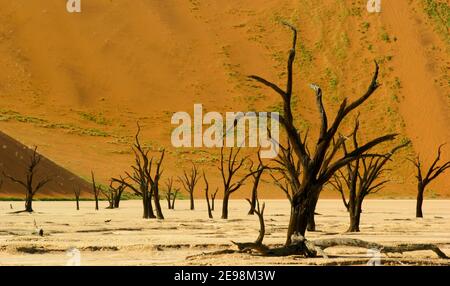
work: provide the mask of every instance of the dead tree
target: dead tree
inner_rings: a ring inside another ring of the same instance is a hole
[[[26,170],[26,178],[22,180],[7,174],[3,173],[5,177],[13,182],[18,184],[22,186],[25,190],[25,212],[33,212],[32,204],[34,196],[48,183],[51,181],[51,178],[49,177],[42,179],[36,179],[36,175],[39,164],[41,161],[42,156],[37,153],[37,147],[35,147],[32,152],[29,163]]]
[[[260,153],[258,150],[258,159],[259,163],[256,169],[256,171],[252,170],[252,166],[250,169],[251,174],[252,172],[253,182],[250,203],[250,209],[248,213],[249,215],[253,215],[255,212],[256,207],[257,203],[258,193],[258,188],[261,177],[266,167],[262,162],[260,155]]]
[[[215,192],[211,194],[211,210],[214,211],[215,209],[215,199],[217,194],[219,190],[219,188],[216,188]]]
[[[209,185],[206,177],[205,172],[203,172],[203,176],[205,184],[205,196],[207,204],[208,213],[208,217],[211,219],[213,219],[213,217],[210,203],[209,198]]]
[[[114,186],[114,181],[112,180],[110,181],[110,185],[109,187],[112,193],[113,197],[112,199],[113,203],[113,208],[118,208],[120,207],[120,203],[122,196],[123,193],[126,188],[127,187],[123,184],[118,184],[118,186]]]
[[[171,176],[166,182],[166,198],[168,206],[168,209],[174,209],[174,206],[177,195],[179,191],[179,188],[174,188],[173,185],[173,179]]]
[[[241,252],[249,252],[253,250],[256,250],[262,253],[265,253],[270,249],[262,243],[265,235],[265,224],[264,217],[265,203],[263,203],[261,208],[258,198],[257,200],[256,198],[256,204],[254,213],[258,216],[259,224],[260,227],[259,234],[255,242],[251,243],[241,243],[232,241],[232,243],[236,245]],[[251,206],[252,205],[252,201],[248,198],[247,200]]]
[[[329,259],[328,255],[325,253],[325,249],[332,247],[351,247],[371,249],[376,249],[380,251],[380,253],[400,253],[416,251],[432,251],[441,259],[450,259],[436,244],[424,243],[412,243],[392,245],[384,245],[373,242],[350,238],[339,238],[319,239],[310,241],[305,239],[304,237],[293,237],[291,245],[287,246],[271,248],[263,244],[259,245],[255,243],[242,243],[231,241],[238,247],[237,251],[229,249],[222,250],[209,253],[203,253],[186,257],[186,259],[191,260],[200,257],[228,254],[237,253],[251,253],[255,250],[257,255],[280,257],[294,255],[298,256],[299,252],[302,252],[305,257],[318,257],[319,255],[326,259]],[[299,249],[299,245],[305,246]],[[359,259],[356,263],[360,263]]]
[[[162,170],[161,171],[161,166],[164,156],[164,150],[161,151],[161,155],[159,161],[156,162],[156,170],[153,179],[151,173],[152,172],[153,158],[149,157],[149,150],[144,150],[139,141],[140,125],[137,124],[138,129],[135,138],[135,142],[132,149],[135,155],[135,163],[132,167],[133,173],[125,172],[126,177],[112,178],[113,181],[122,184],[134,192],[134,193],[142,198],[143,206],[143,219],[151,219],[155,218],[164,219],[159,202],[158,185]],[[157,216],[154,213],[152,203],[152,196],[154,199]]]
[[[221,154],[219,170],[220,170],[222,176],[224,189],[223,201],[222,214],[221,219],[228,219],[228,205],[231,194],[238,190],[244,183],[244,182],[256,172],[251,172],[247,174],[237,181],[233,181],[233,178],[241,168],[245,165],[248,160],[248,156],[242,158],[238,161],[237,157],[241,149],[240,146],[235,153],[234,148],[230,148],[227,161],[224,157],[224,146],[221,149]]]
[[[179,181],[181,182],[183,187],[189,195],[190,197],[190,210],[194,210],[195,209],[194,204],[194,193],[195,187],[197,183],[200,178],[197,167],[193,162],[192,165],[193,165],[189,174],[185,171],[183,171],[183,177],[179,177]]]
[[[165,196],[167,201],[168,209],[172,209],[171,204],[172,194],[173,182],[173,178],[169,178],[166,182],[166,196]]]
[[[386,154],[375,155],[371,157],[365,157],[361,156],[354,161],[347,164],[346,171],[339,170],[329,182],[340,194],[349,213],[350,219],[350,224],[347,232],[359,232],[360,218],[362,211],[363,200],[370,194],[377,193],[389,180],[380,180],[380,178],[385,171],[385,165],[397,151],[409,145],[409,141],[396,147]],[[354,130],[351,136],[353,147],[356,150],[359,146],[357,134],[359,127],[359,120],[356,121]],[[343,146],[344,154],[348,153],[347,145],[344,141]],[[346,200],[345,189],[348,190],[349,196],[348,201]]]
[[[154,201],[156,213],[158,219],[164,219],[161,206],[160,203],[159,186],[159,182],[162,174],[162,171],[161,166],[164,158],[165,152],[164,148],[161,152],[161,154],[160,158],[156,163],[156,168],[155,173],[153,177],[151,175],[151,170],[152,162],[150,162],[150,167],[148,175]]]
[[[293,68],[296,55],[297,31],[292,25],[285,23],[293,32],[293,39],[287,62],[287,79],[286,90],[261,77],[253,75],[249,78],[269,87],[282,97],[283,105],[283,113],[280,117],[280,123],[287,134],[291,145],[302,166],[301,183],[299,189],[294,189],[294,194],[292,198],[292,209],[290,223],[288,229],[288,244],[293,234],[304,237],[310,217],[314,214],[314,209],[323,186],[331,179],[335,172],[382,142],[395,139],[396,134],[391,134],[376,138],[339,158],[335,159],[342,144],[338,142],[335,146],[331,144],[343,121],[350,113],[366,101],[379,87],[377,82],[379,70],[379,66],[375,62],[375,72],[367,91],[359,98],[350,104],[346,99],[342,102],[333,121],[329,123],[327,114],[322,99],[322,91],[319,86],[312,84],[311,88],[315,91],[315,96],[321,119],[319,134],[312,153],[308,151],[307,142],[302,137],[302,133],[295,125],[291,105],[293,85]]]
[[[445,162],[441,165],[437,165],[441,159],[441,150],[444,144],[439,146],[436,159],[433,162],[425,175],[422,172],[421,159],[420,161],[419,155],[413,162],[417,170],[418,190],[417,196],[416,209],[416,218],[422,218],[423,216],[422,208],[423,202],[423,196],[426,188],[428,184],[442,174],[448,169],[450,168],[450,161]]]
[[[118,208],[120,204],[121,196],[125,188],[124,184],[119,184],[116,188],[114,185],[114,181],[112,180],[111,179],[109,187],[106,189],[101,188],[101,191],[105,197],[106,197],[109,204],[108,209],[111,209]]]
[[[99,200],[98,202],[100,192],[102,191],[101,186],[97,185],[95,182],[94,172],[92,171],[91,170],[92,186],[92,190],[94,195],[95,203],[95,210],[99,210]]]
[[[108,188],[104,188],[100,187],[100,190],[103,195],[107,200],[108,201],[108,205],[107,209],[114,209],[114,195],[113,190],[110,185],[110,187]]]
[[[175,209],[175,202],[178,196],[178,194],[180,190],[180,188],[176,188],[172,198],[171,208],[174,209]]]
[[[273,180],[274,184],[280,188],[285,194],[292,207],[292,198],[295,193],[300,189],[301,181],[300,183],[301,166],[300,161],[294,159],[295,157],[292,149],[290,145],[289,140],[287,140],[287,148],[279,144],[281,151],[276,159],[274,159],[278,166],[270,169],[270,174]],[[281,174],[281,179],[274,176],[274,170]]]
[[[76,204],[76,210],[79,210],[80,209],[79,204],[79,202],[81,191],[80,187],[77,185],[78,186],[73,186],[73,191],[75,196]]]

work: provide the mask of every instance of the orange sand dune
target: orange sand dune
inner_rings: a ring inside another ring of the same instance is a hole
[[[64,1],[0,0],[0,130],[27,145],[38,145],[41,152],[53,161],[80,176],[87,177],[93,169],[103,183],[127,169],[133,160],[130,148],[138,119],[143,127],[142,141],[154,151],[163,146],[167,148],[164,177],[177,176],[194,161],[205,169],[214,187],[221,184],[217,166],[218,150],[175,149],[170,147],[171,115],[178,110],[192,113],[193,103],[202,103],[207,111],[275,110],[280,99],[269,90],[256,86],[245,78],[255,73],[281,84],[285,82],[284,73],[286,57],[290,42],[290,33],[278,22],[283,19],[298,25],[300,34],[295,79],[295,111],[299,126],[310,129],[313,141],[318,113],[308,83],[317,82],[324,90],[326,104],[331,118],[343,97],[354,98],[365,91],[371,76],[374,58],[380,62],[382,69],[380,80],[382,87],[361,110],[363,141],[388,132],[400,133],[398,141],[382,147],[387,149],[402,140],[411,139],[414,146],[398,154],[391,166],[390,183],[378,196],[391,197],[413,197],[415,192],[415,170],[408,160],[418,153],[429,165],[439,144],[450,141],[448,83],[443,78],[448,77],[448,47],[441,34],[436,31],[434,22],[426,16],[421,1],[384,1],[381,14],[369,14],[365,8],[365,1],[301,1],[279,0],[247,1],[190,1],[102,0],[82,1],[82,13],[66,13]],[[429,197],[450,197],[450,173],[446,173],[430,186]],[[260,191],[266,198],[284,198],[283,194],[272,185],[268,176]],[[249,197],[249,183],[234,198]],[[450,145],[442,156],[450,159]],[[336,197],[330,190],[323,196]],[[202,185],[196,195],[202,197]],[[344,129],[352,125],[349,119]]]

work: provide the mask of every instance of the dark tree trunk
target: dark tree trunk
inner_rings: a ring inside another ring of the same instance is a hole
[[[142,199],[143,205],[143,218],[145,219],[149,218],[149,213],[147,199],[146,197],[143,197],[143,201]]]
[[[222,214],[221,218],[224,219],[228,219],[228,205],[230,194],[226,193],[224,195],[223,201]]]
[[[292,235],[300,235],[304,237],[307,229],[308,219],[308,208],[306,202],[306,200],[302,200],[291,207],[291,214],[287,234],[286,245],[290,245],[291,241]]]
[[[31,212],[29,213],[33,212],[32,206],[33,198],[32,194],[27,194],[25,204],[25,211],[27,212]]]
[[[248,213],[249,215],[253,215],[255,213],[257,198],[257,193],[260,179],[262,175],[264,169],[262,169],[258,171],[254,177],[254,182],[252,190],[251,200],[250,205],[251,206],[249,211]]]
[[[119,191],[114,197],[114,208],[119,208],[120,204],[121,197],[122,193],[122,191]]]
[[[154,215],[153,208],[151,201],[151,196],[145,195],[147,196],[143,197],[143,218],[146,219],[153,219],[157,217]]]
[[[215,209],[215,197],[212,197],[211,200],[211,210],[214,211]]]
[[[99,207],[98,196],[95,196],[95,210],[99,210]]]
[[[175,192],[173,197],[171,205],[171,209],[174,210],[175,204],[176,199],[177,195],[178,192]]]
[[[148,213],[148,217],[146,218],[152,219],[156,218],[156,217],[153,210],[152,199],[152,195],[148,195],[147,202]]]
[[[316,231],[315,216],[315,210],[312,208],[309,212],[308,217],[307,230],[311,232]]]
[[[310,221],[311,213],[314,213],[315,206],[320,193],[321,186],[319,186],[308,184],[304,184],[299,190],[292,200],[291,215],[287,234],[286,245],[290,245],[292,235],[300,235],[304,237]]]
[[[356,213],[350,215],[350,225],[347,231],[348,232],[360,232],[359,226],[360,222],[360,212],[356,212]]]
[[[190,192],[190,210],[194,210],[195,209],[194,205],[194,201],[193,192]]]
[[[422,218],[423,216],[422,209],[423,199],[424,189],[419,183],[418,190],[417,198],[416,209],[416,218]]]
[[[211,219],[213,219],[212,211],[211,208],[208,196],[206,200],[207,200],[208,213],[208,217]]]
[[[156,214],[158,219],[164,219],[164,218],[161,207],[160,202],[159,193],[157,190],[153,193],[154,205],[155,203]]]
[[[79,210],[80,209],[79,204],[79,197],[76,197],[76,210]]]
[[[316,231],[315,214],[317,204],[320,196],[321,190],[319,191],[317,191],[313,198],[311,205],[311,206],[308,217],[308,223],[307,230],[310,231]]]
[[[166,199],[167,201],[168,209],[171,209],[171,200],[169,195]]]
[[[360,216],[362,211],[361,207],[362,201],[359,201],[359,200],[355,202],[354,205],[351,203],[349,204],[349,208],[350,224],[348,229],[347,232],[360,232],[359,226],[360,224]]]
[[[205,182],[206,185],[205,190],[205,197],[207,204],[208,213],[208,217],[211,219],[213,219],[213,217],[210,204],[209,197],[209,185],[205,175],[205,173],[203,173],[203,175]]]
[[[248,215],[254,215],[256,206],[256,199],[257,199],[255,187],[253,187],[251,199],[250,204],[250,211],[249,209]]]

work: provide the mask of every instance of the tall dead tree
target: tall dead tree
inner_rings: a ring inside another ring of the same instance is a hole
[[[94,194],[95,206],[95,210],[99,210],[99,195],[102,189],[101,190],[101,186],[96,184],[95,179],[94,173],[92,170],[91,172],[92,186],[93,196]]]
[[[252,166],[250,169],[250,173],[252,173],[253,181],[250,203],[250,209],[248,213],[249,215],[253,215],[255,213],[256,205],[257,205],[258,191],[259,183],[261,179],[261,177],[266,167],[262,162],[260,155],[260,153],[258,150],[258,165],[255,172],[255,169],[254,171]]]
[[[41,155],[37,153],[37,147],[35,147],[32,152],[26,171],[26,178],[22,180],[5,173],[3,173],[5,177],[13,182],[18,184],[22,186],[25,190],[25,212],[33,212],[32,204],[34,196],[48,183],[51,181],[51,178],[49,177],[42,179],[36,179],[38,167],[41,161]]]
[[[354,161],[347,164],[345,170],[339,170],[329,182],[341,195],[350,217],[350,224],[347,232],[359,232],[360,218],[362,211],[363,200],[370,194],[377,193],[389,180],[380,180],[381,175],[386,171],[385,166],[386,164],[398,150],[407,146],[409,141],[396,147],[386,154],[381,154],[370,157],[365,157],[361,156]],[[357,134],[359,127],[359,121],[356,120],[355,128],[351,136],[354,150],[359,147]],[[343,146],[344,154],[348,153],[347,145],[344,141]],[[347,202],[345,194],[347,189],[349,198]]]
[[[217,194],[219,190],[219,188],[216,188],[215,192],[211,194],[211,210],[214,211],[215,209],[215,199]]]
[[[314,153],[309,153],[306,140],[302,138],[300,130],[295,125],[291,106],[293,85],[293,68],[296,55],[297,31],[293,25],[283,23],[293,31],[292,47],[289,53],[287,64],[287,80],[286,89],[282,89],[278,85],[258,76],[253,75],[249,78],[269,87],[282,97],[283,105],[283,113],[280,117],[280,123],[286,132],[294,152],[302,164],[301,183],[299,189],[293,189],[291,220],[288,229],[288,245],[293,234],[304,237],[310,217],[314,214],[314,209],[323,186],[331,179],[335,172],[355,160],[374,147],[383,142],[394,139],[396,135],[391,134],[376,138],[336,159],[335,158],[343,143],[331,144],[343,121],[350,113],[366,101],[379,87],[377,82],[379,70],[379,66],[375,62],[375,72],[367,91],[361,97],[349,104],[346,98],[341,104],[333,121],[329,123],[327,114],[322,99],[322,89],[313,83],[311,87],[315,92],[315,96],[321,119],[319,135],[314,146]]]
[[[78,185],[74,186],[76,185],[73,186],[73,191],[75,196],[76,204],[76,210],[80,210],[79,203],[79,202],[81,191],[80,187]]]
[[[250,172],[241,178],[233,182],[233,177],[235,177],[240,169],[246,164],[248,160],[248,156],[242,158],[238,160],[237,157],[240,152],[241,148],[239,147],[235,153],[233,148],[229,148],[230,150],[228,155],[228,159],[224,159],[224,146],[221,149],[221,154],[219,170],[220,170],[223,181],[224,192],[223,199],[222,215],[221,218],[224,219],[228,219],[228,205],[231,194],[238,190],[242,186],[246,180],[254,174],[254,172]]]
[[[135,155],[135,163],[132,167],[133,173],[125,172],[126,177],[112,178],[113,181],[122,184],[129,189],[142,198],[143,206],[143,219],[151,219],[155,218],[164,219],[159,202],[159,193],[154,193],[159,191],[158,186],[162,171],[161,166],[164,156],[164,151],[162,149],[160,158],[156,163],[156,168],[154,176],[152,178],[152,172],[153,158],[150,158],[149,153],[150,149],[144,150],[139,140],[140,129],[140,125],[137,124],[138,129],[135,138],[135,142],[132,149]],[[154,199],[157,216],[154,213],[152,203],[152,198]]]
[[[441,165],[438,165],[441,158],[441,150],[444,144],[439,146],[437,156],[429,168],[426,174],[422,173],[422,169],[421,162],[419,155],[413,162],[417,170],[417,175],[416,177],[418,181],[418,186],[417,184],[418,189],[416,207],[416,218],[422,218],[423,216],[422,208],[423,202],[423,196],[426,188],[429,183],[436,179],[439,175],[443,174],[446,170],[450,168],[450,161],[445,162]]]
[[[203,176],[205,184],[205,196],[207,204],[208,216],[211,219],[213,219],[213,217],[210,203],[209,198],[209,184],[206,177],[205,172],[203,172]]]
[[[165,152],[166,151],[162,149],[160,158],[156,163],[156,168],[153,178],[151,175],[151,171],[152,161],[151,159],[150,165],[150,169],[148,175],[152,192],[155,206],[156,214],[158,219],[164,219],[161,206],[160,203],[159,186],[159,182],[162,174],[162,171],[161,166],[164,158]]]
[[[190,209],[193,210],[195,209],[194,202],[194,193],[195,187],[197,183],[200,178],[197,167],[194,163],[192,163],[192,167],[190,172],[189,174],[185,171],[183,171],[183,176],[178,178],[181,183],[182,183],[183,187],[189,195],[190,197]]]

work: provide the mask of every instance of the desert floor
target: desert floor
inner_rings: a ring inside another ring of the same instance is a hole
[[[230,202],[230,220],[220,220],[221,201],[216,202],[215,218],[211,220],[207,218],[205,202],[196,200],[196,211],[188,210],[188,201],[176,201],[176,210],[164,210],[165,220],[142,220],[141,201],[122,201],[120,209],[110,210],[105,208],[107,202],[101,202],[101,210],[94,211],[94,202],[81,202],[81,211],[75,211],[75,202],[34,202],[34,214],[12,213],[23,208],[23,202],[0,202],[0,265],[66,265],[69,258],[66,251],[73,246],[81,251],[81,265],[317,265],[332,265],[365,264],[369,259],[366,249],[343,247],[330,248],[325,251],[330,258],[272,257],[264,257],[247,254],[230,254],[212,255],[207,253],[234,247],[230,241],[247,242],[254,241],[258,234],[259,224],[256,216],[247,216],[248,206],[246,201],[236,200]],[[336,237],[352,237],[387,244],[428,242],[437,244],[446,254],[450,256],[450,200],[430,200],[424,202],[424,219],[414,218],[415,202],[412,200],[367,200],[364,204],[361,225],[361,232],[356,234],[346,234],[348,216],[340,200],[321,200],[318,205],[316,220],[318,231],[306,234],[309,239]],[[265,243],[269,245],[282,244],[285,240],[285,236],[289,215],[289,206],[287,200],[267,200],[265,213],[266,229]],[[382,255],[382,263],[399,265],[404,264],[450,264],[447,260],[438,259],[432,251],[417,251],[407,253]],[[43,238],[34,234],[34,219],[45,232]]]

